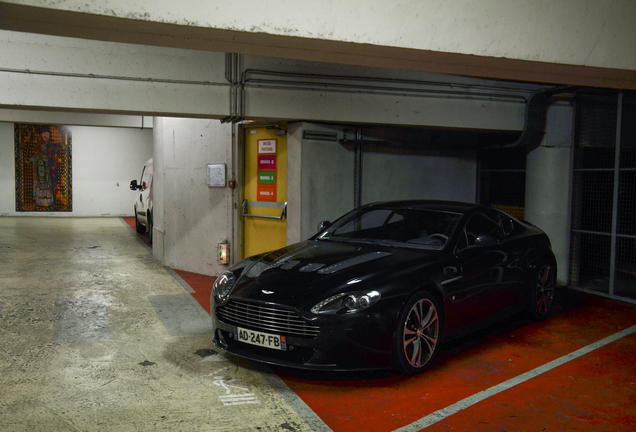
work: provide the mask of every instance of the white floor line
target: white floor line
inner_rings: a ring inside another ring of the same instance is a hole
[[[396,432],[412,432],[419,431],[480,402],[490,397],[538,376],[564,364],[576,359],[626,336],[636,332],[636,325],[573,352],[523,374],[464,399],[454,404],[430,414],[408,425],[393,431]]]
[[[268,383],[297,413],[309,426],[314,432],[333,432],[316,413],[293,391],[286,385],[282,379],[275,374],[261,369],[261,374]]]

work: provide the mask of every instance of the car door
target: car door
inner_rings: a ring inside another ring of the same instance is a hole
[[[148,219],[148,215],[151,205],[151,190],[153,175],[153,163],[151,158],[146,163],[142,171],[141,177],[138,188],[139,189],[137,201],[135,207],[137,213],[137,217],[141,224],[147,227],[149,226]]]
[[[454,252],[458,263],[461,277],[453,284],[451,298],[458,328],[481,320],[488,316],[508,307],[512,300],[506,293],[505,287],[508,279],[507,268],[509,256],[502,241],[503,235],[501,221],[497,213],[488,211],[481,211],[471,216],[461,231]]]

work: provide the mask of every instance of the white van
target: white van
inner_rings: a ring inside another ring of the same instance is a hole
[[[138,196],[135,200],[134,207],[134,211],[136,223],[136,232],[142,234],[148,232],[149,240],[152,244],[153,219],[152,218],[153,209],[152,192],[153,170],[153,159],[151,158],[146,162],[141,175],[141,179],[139,183],[133,179],[130,184],[130,189],[134,191],[139,191]]]

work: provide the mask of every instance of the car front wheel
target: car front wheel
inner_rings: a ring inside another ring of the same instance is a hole
[[[439,349],[443,315],[438,300],[431,294],[425,291],[421,291],[413,295],[406,304],[398,320],[398,325],[395,337],[393,351],[393,368],[398,373],[408,375],[420,373],[430,366]]]

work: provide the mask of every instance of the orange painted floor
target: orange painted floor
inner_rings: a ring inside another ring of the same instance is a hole
[[[149,240],[148,234],[140,234],[136,233],[136,226],[135,217],[122,217],[121,219],[128,225],[132,228],[133,233],[144,243],[149,247],[152,247]]]
[[[558,290],[554,313],[547,321],[538,323],[518,318],[503,322],[498,325],[445,346],[431,369],[418,376],[405,377],[386,372],[346,374],[310,373],[279,369],[274,370],[288,386],[334,431],[411,431],[424,430],[413,423],[468,398],[468,405],[426,427],[426,431],[636,431],[636,333],[629,334],[588,353],[477,402],[469,401],[485,391],[547,364],[636,325],[636,306],[567,289]],[[209,313],[209,298],[213,277],[175,270],[196,291],[193,295]]]
[[[282,379],[335,431],[358,430],[391,431],[406,426],[425,416],[538,367],[626,328],[636,324],[636,307],[564,289],[559,296],[560,305],[550,319],[542,323],[509,320],[488,332],[482,332],[447,346],[430,370],[416,377],[402,377],[390,374],[374,379],[344,380],[334,381],[309,379],[296,374]],[[562,430],[600,431],[636,431],[636,362],[636,335],[632,334],[609,345],[474,405],[427,428],[432,431],[539,431]]]

